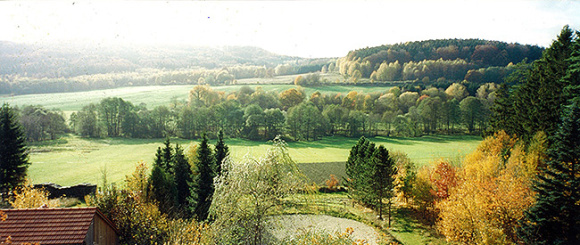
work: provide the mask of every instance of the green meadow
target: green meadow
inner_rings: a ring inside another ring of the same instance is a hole
[[[29,176],[34,183],[52,182],[62,185],[72,185],[80,183],[100,183],[105,172],[109,182],[119,182],[123,180],[125,175],[130,174],[135,168],[136,163],[143,161],[150,166],[154,158],[157,147],[162,145],[162,139],[131,139],[121,138],[87,139],[72,135],[68,135],[58,140],[51,141],[31,146]],[[346,161],[351,147],[356,143],[357,139],[334,136],[311,142],[288,142],[288,150],[291,157],[299,166],[307,177],[320,184],[332,174],[340,178],[344,175],[344,167],[342,163]],[[376,137],[369,139],[375,143],[385,145],[388,149],[402,151],[406,153],[419,166],[427,164],[432,161],[441,158],[457,161],[477,147],[482,138],[474,136],[425,136],[417,138],[404,138]],[[233,159],[240,159],[246,155],[257,157],[263,156],[271,144],[267,142],[259,142],[240,139],[226,139]],[[173,139],[171,143],[178,143],[184,147],[199,142],[179,139]]]
[[[20,95],[14,96],[0,95],[0,103],[8,103],[13,106],[36,105],[41,105],[50,109],[59,109],[63,111],[79,111],[83,107],[91,103],[98,103],[103,99],[109,97],[118,97],[137,105],[142,103],[146,104],[149,109],[162,105],[167,105],[174,99],[181,101],[186,101],[190,91],[195,85],[167,85],[161,86],[125,87],[121,88],[78,92]],[[340,93],[345,94],[351,91],[356,91],[360,93],[379,92],[385,92],[391,87],[380,87],[328,85],[317,87],[307,87],[303,88],[307,95],[309,95],[317,91],[324,93]],[[224,86],[212,86],[212,89],[228,93],[237,91],[243,86],[248,86],[255,90],[258,86],[267,91],[272,91],[281,92],[291,88],[297,88],[299,87],[291,84],[260,84],[252,83],[254,84],[241,85],[243,84]]]

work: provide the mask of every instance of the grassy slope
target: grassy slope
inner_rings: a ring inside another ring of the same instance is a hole
[[[186,101],[190,90],[192,89],[194,85],[168,85],[162,86],[128,87],[112,89],[89,91],[84,92],[64,93],[40,94],[9,96],[0,96],[0,104],[6,102],[12,105],[41,105],[51,109],[59,109],[63,111],[78,111],[84,106],[93,103],[97,103],[101,100],[108,97],[119,97],[131,102],[136,105],[144,102],[151,109],[160,105],[168,105],[174,97],[179,101]],[[351,91],[364,92],[364,93],[375,92],[386,92],[391,87],[366,87],[330,85],[327,86],[303,88],[308,95],[318,90],[322,93],[340,93],[345,94]],[[255,83],[247,85],[254,89],[260,85],[264,90],[281,92],[291,88],[297,88],[297,86],[289,84],[258,84]],[[224,91],[227,93],[237,91],[241,87],[246,85],[232,85],[230,86],[217,86],[211,87],[215,90]],[[250,83],[250,79],[245,79],[245,83]]]
[[[97,183],[101,181],[102,171],[106,168],[107,176],[109,181],[121,181],[125,176],[133,171],[136,163],[141,160],[151,165],[157,148],[163,144],[161,139],[150,140],[117,138],[92,140],[80,138],[76,136],[68,136],[59,140],[32,147],[32,153],[30,157],[32,164],[29,168],[29,175],[34,183],[53,182],[63,185],[70,185],[84,182]],[[319,183],[328,178],[331,173],[340,177],[344,175],[344,169],[339,162],[345,162],[351,147],[355,144],[357,139],[341,137],[327,137],[322,140],[313,142],[289,142],[289,152],[291,156],[311,179]],[[455,159],[461,157],[475,148],[480,141],[480,137],[462,136],[427,136],[419,138],[398,138],[376,137],[370,140],[379,144],[384,144],[387,148],[406,152],[419,166],[441,157]],[[239,139],[227,139],[226,143],[230,146],[234,159],[238,159],[247,154],[254,156],[260,156],[264,154],[270,145],[266,142],[258,142]],[[180,140],[173,140],[182,145],[187,146],[192,141]]]

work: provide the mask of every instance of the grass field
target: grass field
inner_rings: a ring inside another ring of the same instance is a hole
[[[83,106],[93,103],[97,103],[101,100],[108,97],[119,97],[136,105],[144,103],[151,109],[160,105],[168,105],[175,98],[179,101],[186,101],[190,90],[195,86],[193,85],[167,85],[161,86],[125,87],[121,88],[67,93],[33,94],[29,95],[7,96],[0,96],[0,104],[6,102],[13,106],[34,105],[41,105],[47,108],[54,109],[59,109],[63,111],[79,111]],[[227,93],[236,91],[243,86],[249,86],[254,89],[259,86],[268,91],[273,91],[280,92],[292,88],[297,88],[297,86],[290,84],[261,84],[264,83],[276,83],[277,79],[287,79],[292,81],[291,76],[286,76],[268,79],[247,79],[241,80],[244,84],[225,86],[213,86],[213,90],[224,91]],[[324,86],[303,88],[308,95],[316,91],[323,93],[341,93],[345,94],[351,91],[367,93],[372,92],[386,92],[391,87],[372,87],[354,86],[326,85]]]
[[[32,164],[29,168],[29,176],[34,183],[53,182],[62,185],[71,185],[84,182],[95,183],[100,183],[103,171],[106,170],[108,181],[117,182],[123,180],[125,176],[133,171],[137,162],[143,161],[151,165],[157,147],[162,146],[162,139],[153,139],[149,140],[116,138],[100,139],[86,139],[70,135],[57,140],[31,147],[30,159]],[[326,137],[322,140],[313,142],[292,142],[288,144],[290,156],[296,161],[307,176],[318,183],[323,182],[331,173],[339,177],[344,175],[344,167],[340,163],[346,161],[351,147],[356,143],[357,139],[341,137]],[[481,139],[473,136],[426,136],[418,138],[399,138],[377,137],[369,139],[378,144],[384,144],[388,149],[405,151],[417,165],[423,165],[439,158],[458,159],[475,149]],[[237,139],[225,139],[230,148],[233,159],[239,159],[247,154],[257,157],[263,155],[270,146],[268,142],[260,142]],[[171,142],[186,146],[195,142],[175,139]]]

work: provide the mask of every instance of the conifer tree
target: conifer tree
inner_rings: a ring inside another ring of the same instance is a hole
[[[196,217],[199,221],[206,220],[208,216],[210,205],[211,207],[212,198],[214,191],[214,185],[213,180],[216,175],[215,172],[215,157],[208,143],[207,137],[204,133],[202,140],[198,149],[198,174],[195,180],[196,188],[196,204],[195,213]]]
[[[170,213],[174,211],[176,202],[177,201],[175,179],[172,173],[170,172],[173,165],[172,161],[173,157],[172,149],[169,138],[167,138],[164,143],[164,148],[158,147],[152,170],[149,179],[149,184],[151,187],[151,198],[158,203],[161,211],[165,213]]]
[[[157,202],[161,211],[164,213],[170,213],[174,210],[175,204],[175,188],[173,176],[167,173],[163,167],[155,162],[153,166],[151,174],[149,178],[149,184],[151,188],[151,198]]]
[[[223,138],[223,132],[221,129],[218,134],[218,140],[215,147],[216,169],[216,174],[221,176],[222,172],[222,165],[224,160],[229,154],[229,149],[227,145],[225,145]]]
[[[26,147],[25,136],[18,121],[16,113],[6,102],[0,109],[0,195],[8,194],[24,182],[26,175],[27,169],[30,164]]]
[[[543,131],[549,136],[554,135],[560,122],[562,111],[567,99],[562,93],[566,84],[562,84],[562,79],[566,72],[569,66],[569,59],[575,39],[573,31],[566,25],[557,38],[548,49],[545,50],[541,58],[533,63],[533,67],[528,76],[526,76],[525,81],[517,90],[514,97],[515,121],[522,125],[522,132],[520,136],[525,139],[529,139],[539,131]]]
[[[161,158],[162,166],[165,171],[170,174],[173,174],[173,150],[171,146],[170,140],[171,139],[167,138],[164,142],[164,146],[161,153],[162,153]]]
[[[563,79],[562,83],[566,86],[564,89],[564,96],[570,103],[575,98],[580,97],[580,40],[577,39],[573,46],[573,50],[568,61],[569,61],[569,66],[566,74]],[[576,36],[580,38],[580,32],[576,32]]]
[[[175,145],[175,153],[173,157],[174,161],[174,167],[175,173],[174,178],[176,189],[176,198],[177,208],[181,213],[185,217],[190,217],[193,212],[190,208],[192,206],[190,202],[192,199],[192,194],[194,190],[192,187],[193,185],[193,173],[189,164],[183,152],[183,149],[179,145]]]
[[[548,158],[547,167],[538,174],[538,179],[534,184],[534,188],[537,193],[536,202],[526,213],[525,218],[521,223],[519,234],[527,244],[580,244],[580,109],[577,103],[573,103],[567,110],[558,132],[553,138],[552,146],[548,150]]]
[[[376,199],[374,203],[379,212],[379,219],[382,219],[383,209],[383,199],[387,199],[389,211],[388,214],[388,223],[390,228],[391,212],[391,199],[394,195],[393,189],[394,187],[394,182],[397,171],[394,160],[393,160],[384,146],[380,145],[373,153],[372,158],[372,174],[373,174],[371,183],[372,193]]]
[[[374,151],[374,143],[372,146],[372,151],[367,149],[371,148],[370,141],[368,141],[363,135],[359,140],[356,145],[352,147],[348,158],[346,164],[346,170],[347,178],[345,182],[349,190],[349,196],[353,199],[364,203],[365,201],[364,194],[365,182],[368,181],[368,173],[367,161],[366,161],[368,157],[367,152],[371,152]]]

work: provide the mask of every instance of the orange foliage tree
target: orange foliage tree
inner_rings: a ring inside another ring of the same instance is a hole
[[[524,159],[528,159],[522,145],[517,143],[517,139],[508,135],[502,131],[484,140],[475,151],[466,157],[463,163],[463,168],[458,172],[459,181],[457,186],[449,190],[447,199],[440,201],[436,205],[440,212],[439,216],[438,229],[450,241],[472,244],[476,243],[493,244],[510,244],[517,243],[518,239],[515,232],[518,225],[518,220],[522,218],[524,212],[534,201],[534,194],[530,187],[533,174],[531,163]]]

